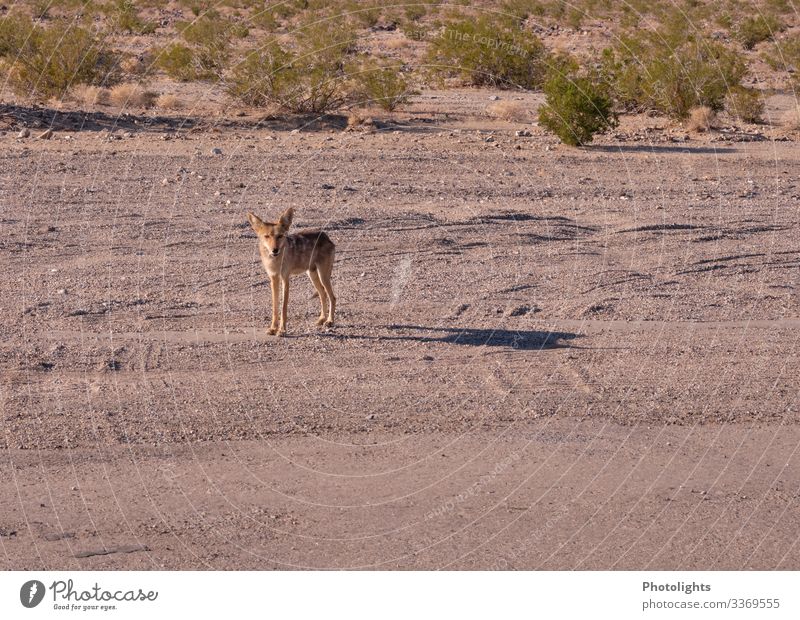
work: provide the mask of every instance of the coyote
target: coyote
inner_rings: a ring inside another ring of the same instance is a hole
[[[258,236],[258,245],[263,265],[270,278],[272,297],[272,321],[267,333],[271,335],[285,336],[290,275],[307,272],[318,294],[321,305],[321,313],[316,325],[333,326],[336,301],[332,286],[331,277],[335,254],[335,245],[324,231],[303,231],[293,234],[287,234],[293,219],[293,209],[289,208],[280,217],[277,223],[265,222],[252,213],[248,213],[248,220]],[[278,306],[279,282],[282,290],[282,304],[279,324],[278,322]]]

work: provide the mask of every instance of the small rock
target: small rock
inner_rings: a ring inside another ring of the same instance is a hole
[[[168,185],[169,181],[167,178],[163,178],[161,182],[162,185],[164,186]]]
[[[211,149],[211,154],[214,155],[222,155],[223,152],[221,148],[216,148],[216,147]]]
[[[500,99],[500,97],[496,95],[492,95],[487,98],[491,101],[496,101]]]
[[[431,356],[429,355],[425,355],[421,357],[421,361],[432,361],[435,359]]]
[[[17,135],[18,138],[28,138],[30,135],[30,130],[27,128],[23,128]]]
[[[514,133],[516,137],[531,137],[532,135],[530,131],[526,130],[518,130]]]
[[[490,136],[488,136],[485,140],[486,143],[491,143],[495,142],[495,141],[494,137]]]
[[[331,190],[335,189],[335,186],[330,184],[325,183],[327,184],[322,184],[321,187],[324,190]]]
[[[67,292],[66,289],[61,288],[63,289],[57,289],[57,294],[62,295],[66,295]]]

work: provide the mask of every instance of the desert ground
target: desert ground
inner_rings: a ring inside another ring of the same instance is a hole
[[[632,117],[585,149],[567,148],[535,126],[482,118],[491,90],[456,89],[421,93],[406,113],[350,131],[343,119],[184,118],[178,116],[51,113],[45,109],[15,108],[14,119],[55,129],[52,139],[20,138],[10,123],[0,138],[0,195],[2,199],[0,319],[0,569],[800,569],[800,424],[798,396],[800,154],[795,137],[768,126],[756,133],[723,128],[697,136],[657,118]],[[293,206],[296,229],[323,227],[338,246],[333,279],[339,306],[335,328],[315,327],[319,304],[305,275],[292,280],[287,337],[268,337],[269,287],[245,213],[273,216]],[[768,113],[791,103],[774,96]],[[539,95],[521,95],[523,103],[537,106]]]

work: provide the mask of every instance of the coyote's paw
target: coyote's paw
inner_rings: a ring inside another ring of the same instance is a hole
[[[277,333],[278,329],[275,327],[271,327],[267,329],[267,333],[270,335],[274,335]]]
[[[324,317],[319,317],[317,321],[316,320],[316,325],[320,326],[326,323],[326,317],[322,316]]]
[[[324,322],[324,326],[326,327],[330,327],[334,326],[334,321],[332,320],[327,320]]]
[[[282,337],[286,335],[286,330],[284,329],[278,329],[276,333],[277,336]]]

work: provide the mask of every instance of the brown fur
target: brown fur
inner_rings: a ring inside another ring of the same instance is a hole
[[[335,245],[324,231],[303,231],[293,234],[287,234],[293,219],[293,209],[290,208],[283,213],[277,222],[265,222],[252,213],[248,213],[248,219],[259,239],[258,245],[263,265],[270,278],[272,297],[272,319],[268,334],[285,335],[289,288],[289,277],[306,271],[320,299],[321,311],[317,325],[333,326],[336,300],[332,287],[331,276],[335,255]],[[280,310],[280,323],[278,323],[279,291],[282,291],[282,302]]]

